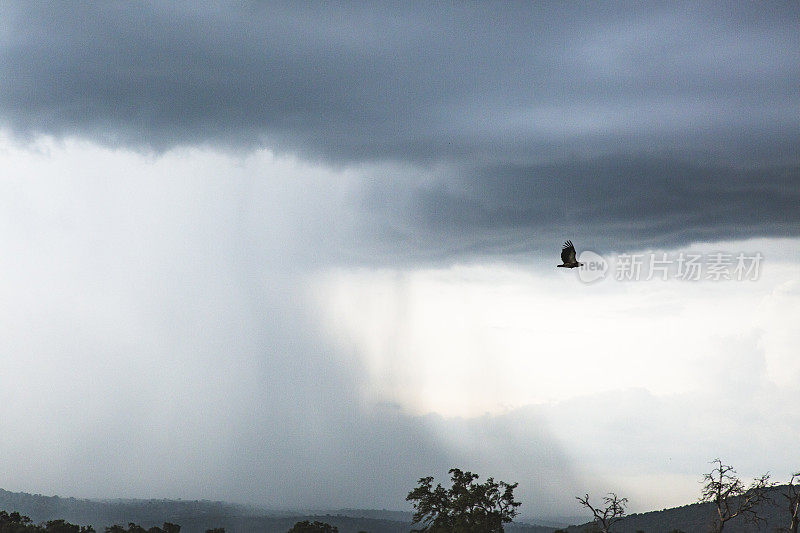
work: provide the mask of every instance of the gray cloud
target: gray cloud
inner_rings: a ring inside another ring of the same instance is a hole
[[[800,50],[796,38],[797,4],[789,2],[760,6],[738,3],[719,5],[629,4],[571,6],[558,4],[456,5],[218,5],[203,10],[188,4],[91,4],[82,6],[8,5],[3,7],[0,121],[20,138],[42,134],[85,136],[109,144],[161,151],[182,143],[240,147],[268,146],[343,165],[393,161],[425,168],[448,165],[447,183],[411,192],[410,209],[445,234],[428,246],[503,253],[503,236],[524,228],[528,233],[562,235],[588,219],[603,230],[635,222],[636,243],[678,244],[692,239],[797,234],[797,218],[787,209],[798,193],[800,122]],[[392,196],[406,180],[388,175],[368,194]],[[415,233],[417,222],[405,212],[405,219],[392,221],[401,232]],[[402,248],[389,235],[386,244],[392,253]],[[424,244],[408,253],[425,256]]]
[[[539,143],[553,147],[578,140],[591,146],[626,136],[679,135],[701,128],[707,138],[734,132],[754,133],[764,128],[774,134],[796,134],[796,92],[798,52],[791,20],[796,7],[789,4],[762,9],[741,4],[713,7],[686,4],[686,10],[619,4],[613,7],[541,5],[471,6],[379,6],[220,5],[203,11],[189,5],[95,4],[77,10],[67,6],[6,6],[2,61],[4,73],[2,117],[20,133],[83,134],[102,140],[159,148],[198,142],[256,143],[269,142],[348,161],[375,158],[421,159],[520,156]]]
[[[764,236],[794,236],[800,228],[800,218],[795,207],[800,201],[797,167],[764,167],[745,169],[719,165],[699,166],[661,159],[637,160],[615,157],[597,160],[536,165],[502,165],[475,169],[448,180],[433,180],[420,186],[392,189],[376,186],[362,198],[374,211],[390,214],[383,227],[410,226],[413,230],[402,236],[386,233],[378,237],[388,241],[413,240],[415,247],[434,255],[437,248],[451,255],[463,257],[491,250],[495,254],[520,255],[552,251],[553,241],[579,234],[584,244],[604,253],[650,246],[675,246],[698,241],[731,240]]]

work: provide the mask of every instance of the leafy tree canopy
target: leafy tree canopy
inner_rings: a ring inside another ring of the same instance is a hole
[[[307,520],[305,521],[297,522],[287,533],[338,533],[338,528],[327,523],[317,521],[311,522]]]
[[[95,533],[95,530],[90,526],[80,526],[61,520],[55,520],[49,521],[44,525],[39,525],[33,524],[30,518],[22,515],[18,512],[12,512],[0,511],[0,533]]]
[[[141,526],[134,523],[129,523],[127,529],[119,525],[114,525],[105,528],[105,533],[180,533],[180,525],[170,523],[166,522],[162,527],[154,526],[148,529],[145,529]]]
[[[505,524],[512,521],[521,503],[515,500],[513,493],[518,484],[509,484],[502,481],[496,482],[490,476],[485,483],[478,483],[479,476],[468,471],[464,472],[454,467],[450,472],[452,484],[451,489],[446,489],[439,484],[433,487],[433,477],[424,477],[419,479],[419,485],[408,494],[406,500],[412,502],[414,507],[413,524],[421,524],[423,528],[412,531],[436,533],[503,533]]]

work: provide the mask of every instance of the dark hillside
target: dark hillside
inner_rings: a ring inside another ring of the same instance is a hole
[[[613,529],[613,533],[635,533],[640,530],[649,533],[670,533],[677,530],[687,533],[709,533],[711,525],[715,515],[715,510],[712,504],[695,503],[679,507],[630,515],[615,525]],[[772,503],[764,505],[759,509],[759,514],[766,518],[766,523],[757,527],[740,518],[730,521],[725,528],[725,533],[772,533],[789,525],[788,508],[782,495],[787,490],[786,485],[772,488],[770,494]],[[571,526],[568,531],[576,533],[584,531],[590,528],[592,524],[585,524],[581,526]]]

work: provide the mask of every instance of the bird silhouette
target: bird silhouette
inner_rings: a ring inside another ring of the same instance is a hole
[[[562,264],[556,266],[560,267],[569,268],[574,268],[579,267],[583,265],[583,263],[578,262],[576,258],[576,252],[573,244],[570,239],[564,243],[561,253]]]

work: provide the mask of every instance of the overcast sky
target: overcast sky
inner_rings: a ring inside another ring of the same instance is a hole
[[[748,476],[770,471],[780,480],[799,468],[794,445],[800,437],[800,334],[800,6],[796,3],[449,3],[197,4],[165,3],[29,3],[0,5],[0,352],[0,403],[7,431],[0,432],[0,478],[5,489],[72,496],[209,498],[279,507],[371,507],[405,509],[404,497],[421,475],[443,475],[452,466],[519,483],[524,515],[576,515],[575,494],[617,491],[639,512],[694,501],[707,463],[718,455]],[[757,280],[618,280],[613,269],[621,255],[653,253],[763,256]],[[612,264],[606,279],[587,285],[576,272],[555,268],[564,239]]]

